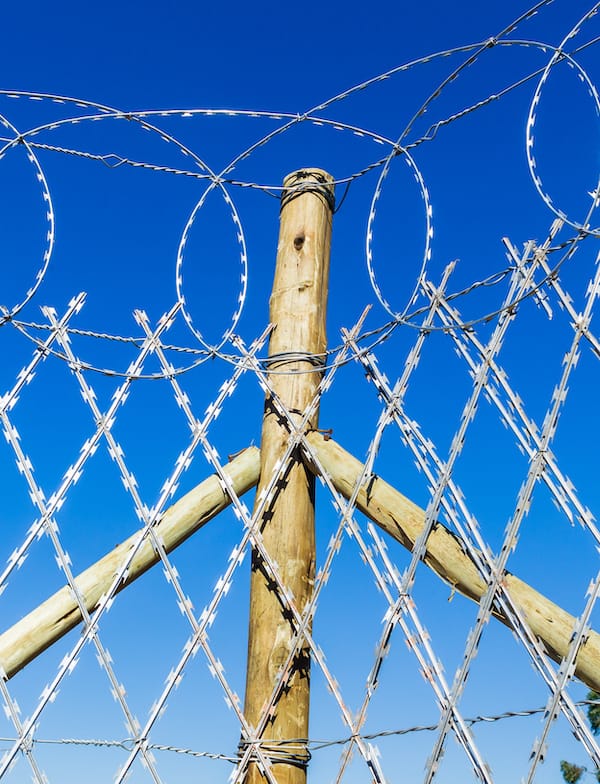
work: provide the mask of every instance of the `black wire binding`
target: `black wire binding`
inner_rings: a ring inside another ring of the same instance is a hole
[[[312,169],[307,169],[294,172],[285,179],[286,186],[282,191],[280,209],[281,210],[294,199],[303,194],[309,192],[315,193],[322,198],[332,213],[335,211],[335,198],[333,184],[324,177],[323,172]]]

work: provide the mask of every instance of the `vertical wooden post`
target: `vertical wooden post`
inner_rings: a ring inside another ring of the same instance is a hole
[[[334,186],[330,175],[318,168],[291,173],[285,178],[281,204],[280,230],[275,274],[270,304],[270,320],[274,327],[269,347],[269,377],[273,388],[296,422],[300,422],[307,407],[314,399],[321,376],[318,368],[326,349],[326,311]],[[269,555],[277,564],[283,581],[301,612],[311,597],[315,570],[314,480],[305,468],[299,452],[292,455],[289,466],[281,478],[273,501],[263,513],[261,527],[264,544]],[[252,561],[248,659],[244,716],[255,729],[274,690],[279,671],[289,657],[295,627],[285,610],[259,555],[255,551]],[[279,784],[305,784],[308,756],[304,739],[308,738],[310,654],[304,645],[293,661],[291,676],[279,696],[260,737],[265,740],[263,753],[272,760],[274,777]],[[267,396],[263,421],[261,447],[261,472],[256,498],[268,484],[288,442],[289,431]],[[245,784],[256,784],[267,781],[255,763],[250,763]],[[318,424],[318,406],[306,427],[315,429]],[[277,741],[288,741],[300,738],[299,746],[277,745]]]

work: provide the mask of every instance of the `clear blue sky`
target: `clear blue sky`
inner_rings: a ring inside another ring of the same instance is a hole
[[[42,2],[3,8],[0,53],[2,90],[74,97],[120,111],[222,109],[301,114],[355,85],[427,54],[488,40],[530,7],[523,2],[386,4],[275,4],[109,3],[100,6]],[[132,311],[145,310],[152,324],[176,302],[176,262],[181,233],[207,185],[199,179],[35,148],[56,216],[53,254],[40,287],[16,317],[22,322],[48,322],[39,308],[50,305],[61,315],[72,297],[85,290],[86,304],[70,325],[111,335],[141,335]],[[555,215],[534,187],[526,154],[526,123],[538,80],[445,127],[411,152],[432,204],[434,230],[427,279],[437,285],[448,262],[458,261],[447,290],[460,292],[489,277],[494,283],[452,301],[484,344],[499,321],[478,321],[501,307],[508,289],[505,236],[520,250],[528,240],[543,242]],[[121,594],[98,628],[133,713],[143,726],[191,631],[171,586],[158,569]],[[586,219],[600,170],[598,114],[580,75],[561,65],[551,75],[538,107],[534,156],[542,189],[575,226]],[[314,633],[352,713],[359,711],[387,605],[353,538],[346,537],[318,606]],[[53,355],[43,362],[4,422],[16,427],[45,497],[50,499],[96,424],[66,363]],[[592,535],[555,508],[546,486],[539,481],[507,567],[577,616],[584,610],[587,586],[599,568]],[[494,555],[498,553],[529,465],[495,407],[482,397],[453,474]],[[212,344],[227,330],[240,290],[240,245],[228,205],[213,191],[191,226],[181,268],[187,309],[196,329]],[[572,316],[559,306],[556,290],[546,290],[548,312],[529,297],[508,329],[498,359],[528,416],[541,428],[573,339]],[[136,381],[112,428],[145,504],[151,508],[190,438],[188,424],[165,380]],[[136,530],[140,521],[103,441],[54,518],[76,574]],[[426,225],[422,192],[411,168],[399,157],[390,170],[373,221],[373,270],[392,311],[403,311],[421,271]],[[41,266],[49,223],[36,171],[18,145],[0,159],[0,255],[4,269],[0,305],[17,306]],[[329,326],[330,346],[372,304],[365,328],[374,331],[391,318],[372,291],[364,238],[381,167],[353,181],[334,221]],[[306,121],[261,147],[229,175],[238,181],[274,186],[298,166],[321,166],[342,181],[390,152],[371,138]],[[429,335],[406,392],[405,411],[446,461],[473,383],[451,335],[438,330]],[[200,650],[149,735],[149,743],[235,755],[240,728]],[[459,705],[464,717],[543,707],[549,692],[508,629],[489,623]],[[35,739],[126,739],[132,733],[89,644],[40,716]],[[428,95],[468,56],[465,52],[412,68],[315,113],[396,141]],[[583,506],[598,510],[598,357],[584,339],[552,448]],[[276,247],[278,203],[269,192],[230,186],[248,252],[248,287],[237,331],[248,344],[264,329]],[[551,54],[530,46],[497,46],[486,52],[434,101],[401,143],[411,145],[432,126],[545,66]],[[121,118],[48,127],[31,140],[37,144],[197,171],[176,145]],[[362,732],[373,733],[438,723],[440,711],[397,627]],[[199,115],[148,119],[195,153],[215,172],[284,121],[267,117]],[[419,566],[412,596],[450,687],[476,619],[476,608]],[[340,369],[321,407],[321,424],[357,457],[365,458],[383,406],[358,363]],[[171,557],[198,615],[207,604],[242,530],[229,513],[207,527]],[[530,753],[544,725],[537,715],[474,725],[474,739],[496,782],[515,782],[528,775]],[[21,570],[12,572],[0,600],[0,631],[65,583],[48,536],[32,544]],[[34,761],[53,784],[110,782],[128,756],[122,748],[35,744]],[[246,557],[208,635],[234,691],[243,699],[249,565]],[[0,443],[2,567],[38,516],[9,442]],[[208,433],[222,458],[259,439],[263,392],[247,374]],[[393,423],[384,434],[374,469],[423,507],[430,501],[430,485]],[[375,739],[386,778],[391,782],[420,781],[437,734],[426,731]],[[6,139],[60,119],[97,114],[95,109],[0,95],[0,115],[9,122]],[[41,692],[78,639],[75,631],[7,684],[24,720],[36,710]],[[588,8],[588,3],[556,0],[510,36],[557,45]],[[231,764],[156,750],[155,772],[166,782],[226,782]],[[235,368],[217,358],[182,375],[179,382],[199,419]],[[34,353],[34,342],[7,323],[0,330],[0,396],[10,391]],[[311,738],[333,740],[350,734],[318,668],[314,666]],[[563,757],[593,767],[561,715],[551,729],[546,762],[537,768],[535,782],[560,782],[558,763]],[[559,283],[573,296],[575,312],[582,310],[597,251],[597,237],[588,237],[560,269]],[[137,354],[127,345],[73,334],[73,349],[81,361],[122,372]],[[393,386],[418,336],[418,316],[374,350]],[[438,775],[441,783],[476,780],[462,749],[449,737]],[[318,560],[322,564],[338,518],[324,489],[318,492]],[[342,746],[314,751],[310,784],[335,781]],[[123,378],[87,371],[102,413]],[[179,484],[177,498],[212,471],[199,447]],[[164,341],[196,349],[201,347],[180,316]],[[32,764],[22,755],[1,780],[13,784],[31,780]],[[343,782],[357,784],[371,780],[356,752]],[[597,46],[577,55],[593,81],[599,81]],[[0,751],[11,749],[16,724],[0,716]],[[401,574],[410,563],[409,555],[390,541],[388,554]],[[570,51],[600,34],[593,19],[567,47]],[[137,758],[130,779],[137,784],[154,781]],[[587,689],[574,681],[568,692],[581,700]],[[143,371],[156,374],[161,366],[150,356]],[[566,226],[557,241],[568,241],[577,230]],[[188,355],[171,352],[168,358],[179,366]]]

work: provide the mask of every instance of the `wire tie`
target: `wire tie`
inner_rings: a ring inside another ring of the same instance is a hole
[[[332,213],[335,211],[335,198],[333,184],[328,182],[320,171],[309,170],[300,170],[290,175],[286,180],[288,186],[282,190],[281,196],[280,211],[290,202],[305,193],[314,193],[323,198]]]
[[[306,432],[316,432],[321,434],[324,436],[324,440],[326,441],[330,440],[333,434],[333,428],[325,429],[315,428],[312,428]]]
[[[245,447],[233,453],[227,455],[228,462],[230,462],[246,451],[247,447]]]

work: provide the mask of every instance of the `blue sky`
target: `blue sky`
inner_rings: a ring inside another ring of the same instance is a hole
[[[25,12],[14,6],[5,10],[4,26],[7,33],[2,57],[8,87],[89,95],[92,100],[157,107],[184,105],[245,107],[295,110],[329,97],[344,88],[397,65],[402,60],[484,38],[529,7],[525,4],[514,2],[480,12],[476,3],[459,3],[450,8],[443,1],[425,5],[382,6],[368,11],[341,3],[309,3],[301,9],[285,10],[277,3],[266,3],[257,8],[240,4],[232,6],[203,5],[200,9],[184,3],[144,5],[143,14],[138,4],[107,5],[97,10],[82,10],[79,4],[63,3],[50,10],[45,3],[35,3]]]
[[[529,7],[521,2],[481,4],[433,2],[362,7],[339,2],[284,8],[280,5],[104,4],[102,9],[68,3],[10,6],[2,11],[2,90],[75,97],[120,112],[209,109],[301,114],[355,85],[425,55],[488,40]],[[56,217],[52,257],[34,297],[14,316],[22,324],[49,322],[41,306],[56,308],[59,319],[72,297],[86,291],[85,305],[69,326],[110,335],[141,336],[133,311],[144,310],[152,326],[176,302],[179,270],[194,335],[179,314],[163,341],[195,350],[222,341],[242,290],[245,304],[234,330],[249,344],[265,328],[277,237],[278,204],[272,189],[226,187],[244,232],[249,287],[243,288],[237,223],[218,189],[211,191],[190,226],[178,267],[179,239],[207,186],[206,180],[86,157],[35,147]],[[447,126],[410,151],[433,208],[433,236],[426,278],[437,286],[448,263],[457,261],[447,291],[465,293],[451,301],[482,344],[491,338],[508,291],[505,237],[519,250],[530,239],[542,244],[556,215],[538,194],[528,167],[526,126],[538,80],[534,80]],[[365,330],[377,330],[391,319],[371,286],[366,256],[391,311],[405,310],[422,267],[427,226],[422,189],[404,155],[394,161],[377,201],[369,250],[364,245],[381,167],[353,180],[334,222],[328,341],[333,348],[370,304]],[[98,630],[132,713],[144,724],[191,632],[172,587],[158,568],[119,596]],[[549,76],[536,112],[534,159],[542,190],[575,227],[585,221],[599,177],[598,114],[581,75],[561,64]],[[353,538],[345,536],[315,617],[315,634],[351,712],[359,711],[387,605]],[[97,426],[75,376],[61,357],[52,355],[39,365],[9,416],[46,498],[50,498]],[[538,482],[507,567],[578,617],[598,568],[593,535],[556,508],[544,482]],[[69,117],[77,121],[41,131],[35,144],[201,172],[174,142],[103,110],[2,95],[0,112],[19,133]],[[482,398],[452,473],[492,552],[497,556],[530,464],[493,404]],[[528,296],[507,328],[498,359],[528,418],[541,428],[573,340],[572,315],[559,304],[557,290],[545,287],[543,304]],[[191,434],[167,379],[134,381],[111,430],[136,478],[142,503],[152,508]],[[54,518],[76,574],[139,528],[135,508],[103,440]],[[0,161],[2,200],[0,250],[5,268],[0,304],[14,309],[42,265],[48,227],[43,191],[22,146],[13,146]],[[276,188],[286,173],[301,166],[322,166],[342,181],[390,152],[371,137],[308,122],[298,123],[240,162],[229,178]],[[436,329],[427,338],[403,400],[407,415],[446,461],[473,387],[467,364],[454,335]],[[235,755],[240,727],[200,650],[148,736],[152,743]],[[549,691],[508,629],[488,623],[459,705],[464,717],[543,707]],[[402,71],[314,114],[397,141],[429,94],[469,55],[462,52]],[[90,643],[36,724],[35,739],[126,739],[132,734]],[[584,339],[551,446],[559,468],[572,480],[580,505],[597,511],[598,357]],[[401,143],[411,145],[432,126],[544,67],[552,54],[516,44],[489,49],[418,118]],[[438,723],[440,711],[397,627],[362,732],[375,733]],[[144,118],[191,150],[215,173],[286,120],[276,116],[178,114]],[[476,619],[476,608],[419,565],[411,594],[450,686]],[[356,361],[340,368],[321,406],[321,425],[357,457],[366,457],[382,410],[377,391]],[[172,554],[184,590],[200,615],[243,532],[239,521],[229,512]],[[530,753],[545,724],[538,714],[473,726],[474,740],[498,783],[528,777]],[[243,699],[249,567],[246,557],[219,609],[208,639],[234,691]],[[65,583],[49,537],[41,536],[0,597],[0,626],[8,626]],[[124,748],[39,743],[33,757],[50,782],[110,782],[128,757]],[[222,458],[259,439],[263,392],[250,373],[244,374],[207,434]],[[2,567],[38,517],[10,442],[0,444]],[[104,412],[123,381],[121,374],[138,353],[130,344],[71,334],[73,351],[81,361],[104,371],[83,373]],[[374,469],[424,508],[431,498],[431,484],[393,423],[383,433]],[[151,772],[135,759],[130,781],[226,781],[232,764],[157,749]],[[424,731],[376,739],[387,781],[421,780],[437,734]],[[42,691],[78,640],[75,631],[8,683],[8,693],[25,718],[35,712]],[[178,383],[200,419],[236,366],[218,357],[179,375]],[[558,44],[590,6],[556,0],[510,37]],[[1,395],[11,390],[44,330],[2,325]],[[350,734],[318,666],[314,666],[311,739],[337,740]],[[597,252],[597,236],[588,237],[560,267],[558,282],[572,296],[574,312],[582,311]],[[393,387],[415,345],[423,312],[397,328],[373,351]],[[558,761],[565,757],[592,767],[562,714],[552,726],[546,762],[535,769],[535,782],[559,782]],[[449,738],[437,779],[444,782],[477,780],[461,748]],[[318,562],[323,563],[339,520],[325,489],[318,489]],[[335,781],[342,747],[314,750],[309,782]],[[212,471],[199,447],[178,485],[177,498]],[[22,755],[1,780],[18,784],[37,774]],[[598,48],[593,46],[576,55],[592,81],[598,81]],[[343,781],[356,784],[370,779],[364,762],[356,752]],[[575,48],[599,35],[597,20],[590,20],[568,46]],[[16,724],[1,716],[0,750],[11,749]],[[390,541],[388,557],[403,574],[411,557]],[[356,517],[381,569],[384,561],[360,516]],[[194,355],[170,351],[167,358],[179,366]],[[566,224],[556,241],[568,243],[577,230]],[[574,680],[567,690],[575,701],[587,691]],[[150,355],[143,372],[160,373],[160,363]],[[488,277],[492,285],[468,290]]]

